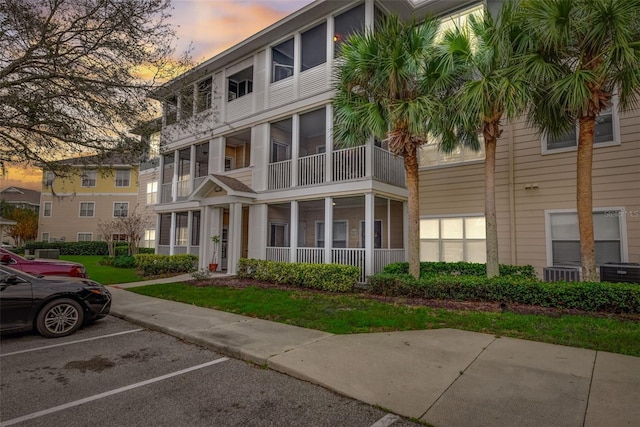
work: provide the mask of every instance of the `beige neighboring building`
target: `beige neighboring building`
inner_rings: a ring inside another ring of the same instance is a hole
[[[544,266],[576,266],[580,264],[579,238],[576,209],[576,134],[552,141],[540,136],[522,120],[505,129],[497,148],[496,193],[500,262],[507,264],[532,264],[541,276]],[[640,263],[640,111],[618,115],[615,111],[601,114],[597,127],[593,166],[593,198],[597,264],[611,263]],[[458,153],[451,155],[431,153],[423,156],[420,176],[422,260],[463,260],[484,262],[484,235],[474,224],[484,227],[484,164],[482,160],[466,159]]]
[[[52,171],[43,171],[43,182],[40,203],[38,238],[42,242],[65,241],[70,242],[104,240],[98,229],[98,223],[122,216],[127,216],[136,208],[138,201],[139,164],[133,164],[124,159],[114,156],[105,159],[97,156],[89,156],[59,161],[72,167],[70,175],[56,176]],[[115,236],[120,239],[124,236]]]

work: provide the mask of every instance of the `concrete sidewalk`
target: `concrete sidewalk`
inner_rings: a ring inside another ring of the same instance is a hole
[[[366,403],[378,405],[400,415],[417,418],[438,427],[461,426],[599,426],[640,426],[640,358],[587,350],[450,329],[347,335],[337,335],[139,295],[122,289],[142,283],[109,287],[113,295],[112,314],[146,327],[160,331],[241,359],[264,365],[297,378],[309,381]]]

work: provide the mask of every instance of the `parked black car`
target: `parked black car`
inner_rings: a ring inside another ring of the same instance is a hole
[[[62,337],[72,333],[84,324],[104,317],[109,313],[111,304],[111,294],[103,285],[88,279],[65,277],[37,277],[6,266],[0,266],[0,333],[36,330],[45,337]]]

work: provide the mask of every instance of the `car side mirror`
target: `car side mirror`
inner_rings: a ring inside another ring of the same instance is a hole
[[[5,277],[2,282],[7,285],[14,285],[20,283],[24,282],[23,281],[21,278],[15,275],[12,274]]]
[[[11,263],[11,259],[10,255],[6,254],[2,254],[2,255],[0,258],[0,263],[6,265],[10,264]]]

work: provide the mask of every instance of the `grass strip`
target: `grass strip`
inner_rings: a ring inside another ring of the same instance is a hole
[[[61,255],[59,259],[69,261],[78,262],[84,265],[87,271],[89,278],[105,285],[111,284],[135,282],[140,281],[147,280],[146,278],[137,274],[134,268],[127,269],[101,265],[98,263],[104,258],[103,256],[85,255]]]
[[[250,287],[241,289],[223,286],[197,287],[181,283],[136,287],[129,290],[140,294],[234,313],[337,334],[361,333],[451,328],[576,347],[636,356],[640,356],[640,322],[578,315],[567,315],[556,317],[541,315],[528,315],[506,312],[499,313],[474,311],[437,309],[376,301],[361,295],[340,295],[311,292]]]

